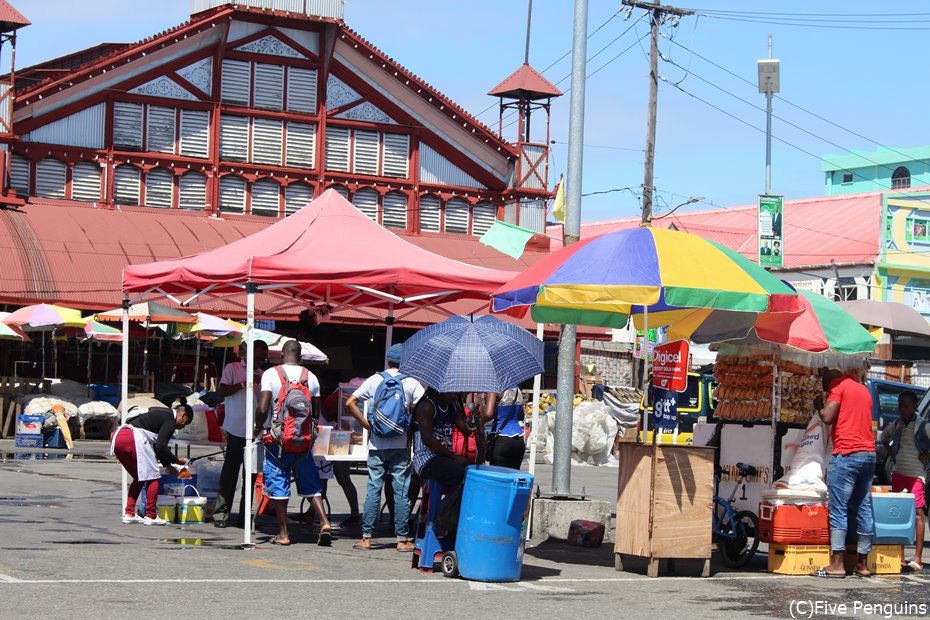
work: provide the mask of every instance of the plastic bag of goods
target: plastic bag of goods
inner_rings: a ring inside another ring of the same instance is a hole
[[[819,416],[814,416],[808,426],[785,475],[774,483],[775,488],[818,492],[826,490],[825,477],[825,468],[828,444],[824,425]]]
[[[219,461],[211,461],[203,459],[196,463],[196,471],[198,478],[197,489],[201,495],[209,496],[217,494],[219,490],[220,476],[223,466],[223,462]]]
[[[197,441],[204,441],[209,439],[209,427],[204,410],[194,410],[193,415],[192,422],[187,426],[175,432],[175,439]]]

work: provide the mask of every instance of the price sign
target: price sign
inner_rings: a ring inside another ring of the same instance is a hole
[[[686,340],[677,341],[657,346],[655,352],[652,383],[655,387],[678,392],[684,391],[687,387],[687,375],[689,356],[689,346]]]
[[[654,395],[654,412],[653,416],[655,428],[670,429],[676,428],[678,424],[678,411],[677,407],[678,393],[673,391],[655,387],[653,391]]]

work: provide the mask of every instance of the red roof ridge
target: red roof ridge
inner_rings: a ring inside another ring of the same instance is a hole
[[[431,95],[440,101],[432,103],[434,107],[438,107],[448,115],[454,112],[462,117],[476,129],[480,129],[484,133],[499,146],[505,148],[513,155],[517,154],[515,147],[495,133],[492,129],[456,103],[438,89],[434,87],[421,78],[414,74],[392,58],[388,56],[372,43],[344,23],[341,26],[343,33],[342,38],[348,35],[375,54],[386,64],[390,64],[396,72],[402,74],[404,78],[414,83],[418,88],[428,90]],[[410,90],[415,89],[408,83]]]
[[[4,24],[10,27],[6,30],[14,30],[26,26],[31,25],[31,22],[21,13],[5,0],[0,0],[0,24]]]
[[[537,98],[556,97],[560,96],[564,93],[560,90],[526,62],[487,93],[492,96],[507,96],[516,97],[519,91],[541,95]]]

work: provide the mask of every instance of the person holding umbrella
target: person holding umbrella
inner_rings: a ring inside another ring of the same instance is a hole
[[[465,475],[465,469],[469,462],[466,457],[455,453],[452,449],[453,428],[457,428],[466,435],[469,431],[458,393],[446,392],[440,393],[430,387],[417,404],[414,412],[418,431],[414,433],[413,452],[413,460],[414,470],[421,480],[434,480],[448,488],[455,488],[463,482]]]

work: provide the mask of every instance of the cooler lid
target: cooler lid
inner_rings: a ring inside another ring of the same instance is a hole
[[[790,499],[803,499],[808,500],[812,499],[819,500],[826,500],[827,493],[818,491],[808,490],[799,490],[780,488],[764,490],[759,495],[764,499],[779,499],[783,500]]]
[[[502,467],[487,465],[468,465],[466,473],[466,478],[478,478],[506,484],[510,484],[518,480],[526,480],[532,483],[534,476],[526,472]]]

